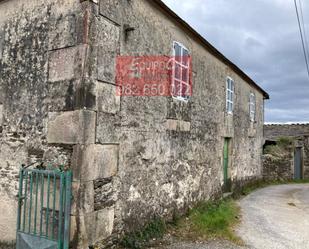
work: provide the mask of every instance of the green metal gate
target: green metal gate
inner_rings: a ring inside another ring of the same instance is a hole
[[[17,218],[17,228],[16,249],[65,249],[69,248],[70,222],[72,173],[70,171],[35,169],[21,168],[20,172],[19,181],[18,211]]]

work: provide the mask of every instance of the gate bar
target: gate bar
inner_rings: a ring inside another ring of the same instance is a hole
[[[24,197],[24,208],[23,213],[24,211],[23,220],[23,229],[21,230],[25,231],[25,225],[26,217],[27,197],[28,180],[28,173],[26,170],[25,175],[25,189],[23,199]]]
[[[66,172],[65,191],[65,199],[66,197],[65,205],[66,203],[65,209],[64,234],[63,249],[69,249],[69,244],[70,228],[70,224],[71,212],[70,214],[71,208],[71,197],[72,199],[71,192],[72,174],[72,172]]]
[[[37,171],[36,173],[36,192],[35,207],[34,216],[35,214],[34,221],[34,235],[36,235],[37,225],[37,214],[38,198],[38,187],[39,175]]]
[[[55,229],[55,221],[56,215],[55,211],[56,195],[56,176],[54,172],[53,177],[53,215],[52,230],[52,239],[54,239]]]
[[[28,224],[29,222],[28,227],[28,233],[31,233],[31,223],[32,207],[32,200],[33,184],[33,173],[30,173],[30,199],[29,210],[28,219],[29,217]]]
[[[20,220],[21,216],[22,199],[23,185],[23,169],[20,170],[19,179],[19,192],[18,196],[19,196],[18,202],[18,206],[17,221],[17,231],[21,230],[20,229],[21,224]]]
[[[48,174],[48,181],[47,185],[48,183],[47,190],[47,197],[46,212],[46,235],[48,238],[48,232],[49,216],[49,208],[50,192],[50,174]]]
[[[41,206],[40,211],[41,209],[40,214],[40,236],[44,235],[43,234],[43,207],[44,191],[44,174],[42,174],[41,177]]]
[[[61,174],[60,179],[60,188],[59,205],[60,205],[59,212],[59,223],[58,234],[58,247],[61,248],[62,248],[62,240],[61,242],[62,231],[63,209],[63,193],[64,193],[63,189],[64,181],[64,176],[65,175]]]

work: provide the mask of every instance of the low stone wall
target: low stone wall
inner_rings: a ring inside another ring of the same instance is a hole
[[[293,148],[289,148],[288,155],[284,156],[283,155],[272,157],[266,154],[263,159],[263,175],[265,179],[294,179],[294,148],[300,148],[302,153],[302,172],[303,170],[302,179],[309,179],[309,124],[293,124],[289,125],[285,124],[274,124],[272,125],[264,125],[264,135],[266,141],[278,141],[282,138],[287,138],[293,140]]]
[[[266,139],[277,139],[280,137],[295,137],[309,135],[309,124],[290,124],[292,125],[284,124],[273,124],[271,125],[265,125],[264,128],[264,135]]]
[[[269,154],[265,154],[267,155],[263,155],[263,161],[262,159],[263,165],[263,176],[264,180],[270,181],[279,180],[279,181],[286,180],[292,180],[293,178],[293,161],[292,154],[288,155],[285,155],[281,157],[277,157]]]

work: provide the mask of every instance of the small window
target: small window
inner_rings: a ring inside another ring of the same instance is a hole
[[[174,64],[172,76],[172,96],[178,99],[184,100],[188,100],[190,95],[191,95],[190,76],[190,68],[189,51],[181,44],[177,42],[173,42],[173,48]]]
[[[250,119],[253,123],[255,121],[256,111],[256,98],[254,93],[251,93],[250,96],[249,109]]]
[[[227,112],[231,114],[233,113],[234,103],[234,81],[229,76],[226,81],[226,106]]]

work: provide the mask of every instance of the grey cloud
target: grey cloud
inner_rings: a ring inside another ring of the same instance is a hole
[[[279,0],[201,0],[182,1],[178,0],[164,0],[172,9],[191,25],[218,49],[242,69],[259,84],[272,95],[266,106],[266,122],[288,122],[309,121],[309,80],[306,71],[304,59],[293,1]],[[309,36],[309,3],[302,0],[307,28],[307,32]]]

